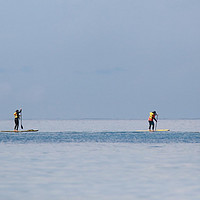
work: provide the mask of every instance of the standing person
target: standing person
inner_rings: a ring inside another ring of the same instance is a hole
[[[154,117],[157,115],[156,111],[152,111],[154,112],[150,112],[150,115],[148,120],[149,124],[149,131],[154,131],[154,119],[157,123],[157,119]]]
[[[14,130],[17,131],[18,131],[19,126],[19,122],[20,114],[22,111],[22,109],[19,110],[21,111],[17,110],[16,111],[14,114],[15,118],[15,125]]]

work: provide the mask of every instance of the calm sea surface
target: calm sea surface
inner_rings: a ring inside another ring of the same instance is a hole
[[[101,200],[130,200],[134,199],[139,200],[200,200],[200,120],[159,120],[158,125],[158,129],[170,129],[170,132],[137,132],[134,130],[147,129],[148,125],[146,120],[40,120],[24,120],[23,125],[25,129],[39,129],[39,132],[31,133],[0,133],[0,200],[14,200],[18,199],[23,200],[92,200],[96,199]],[[0,123],[1,130],[12,130],[14,125],[13,121],[7,120]]]

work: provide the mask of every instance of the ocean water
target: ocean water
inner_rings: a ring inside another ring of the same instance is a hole
[[[96,199],[101,200],[127,200],[131,199],[142,200],[200,200],[200,120],[159,120],[158,125],[158,129],[170,129],[170,132],[137,132],[134,130],[147,129],[148,125],[147,120],[23,120],[24,129],[39,129],[39,132],[29,133],[0,133],[0,199],[5,200],[27,199],[32,200],[92,200]],[[14,126],[13,121],[9,120],[0,122],[1,130],[11,130]]]

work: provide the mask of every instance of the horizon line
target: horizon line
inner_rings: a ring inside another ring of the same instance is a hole
[[[69,119],[71,118],[66,119],[62,118],[58,119],[59,118],[52,119],[44,118],[32,119],[26,118],[28,119],[23,119],[23,121],[26,120],[147,120],[148,122],[148,119],[140,118],[141,119],[137,118],[126,118],[128,119],[120,118],[73,118]],[[200,118],[161,118],[157,121],[162,120],[200,120]],[[12,119],[0,119],[0,120],[4,121],[2,120],[14,120]]]

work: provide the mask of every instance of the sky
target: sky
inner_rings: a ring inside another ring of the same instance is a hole
[[[28,119],[147,119],[150,112],[156,110],[160,119],[189,119],[200,118],[200,13],[200,0],[75,0],[0,0],[0,93],[1,111],[0,120],[13,119],[13,114],[16,109],[23,108],[23,118]]]

